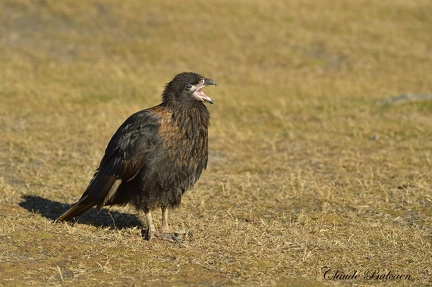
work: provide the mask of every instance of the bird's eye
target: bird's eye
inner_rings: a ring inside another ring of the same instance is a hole
[[[190,84],[186,84],[185,87],[186,90],[188,90],[192,89],[192,85]]]

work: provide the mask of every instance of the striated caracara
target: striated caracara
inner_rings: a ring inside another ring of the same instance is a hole
[[[162,95],[162,103],[154,107],[140,111],[130,116],[118,129],[109,142],[99,166],[88,186],[79,201],[63,214],[56,219],[57,222],[70,219],[81,214],[95,205],[99,211],[103,206],[132,204],[137,210],[144,212],[147,225],[146,239],[157,238],[164,238],[171,236],[168,224],[168,208],[179,206],[183,194],[194,185],[207,165],[208,157],[208,131],[210,115],[205,103],[213,103],[212,99],[201,90],[207,85],[216,85],[215,81],[204,77],[196,73],[187,72],[179,74],[170,82],[166,86]],[[160,207],[162,211],[162,226],[158,232],[152,222],[151,211]]]

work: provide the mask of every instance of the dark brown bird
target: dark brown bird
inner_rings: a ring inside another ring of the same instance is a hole
[[[208,157],[208,131],[210,115],[205,103],[213,103],[212,99],[205,95],[202,89],[209,85],[216,85],[215,81],[204,77],[196,73],[187,72],[176,75],[173,80],[166,85],[162,95],[162,103],[154,107],[140,111],[130,116],[118,129],[110,141],[98,168],[80,200],[67,211],[55,220],[56,222],[70,219],[81,214],[95,205],[99,211],[103,206],[132,204],[137,210],[144,212],[148,229],[146,236],[148,240],[154,237],[163,237],[171,232],[168,225],[168,208],[179,206],[183,194],[194,185],[207,165]],[[162,211],[162,227],[157,233],[152,221],[151,211],[160,207]]]

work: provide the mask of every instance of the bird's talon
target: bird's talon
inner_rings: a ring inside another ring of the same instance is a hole
[[[142,229],[141,232],[142,237],[146,240],[149,241],[155,237],[155,236],[154,232],[152,232],[148,229]]]
[[[173,234],[171,238],[174,243],[180,243],[181,242],[179,238],[174,234]]]
[[[180,231],[175,231],[174,234],[176,237],[182,236],[185,237],[189,234],[189,231],[187,230],[178,230]]]

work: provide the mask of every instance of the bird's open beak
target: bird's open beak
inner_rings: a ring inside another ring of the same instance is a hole
[[[205,78],[200,84],[198,88],[194,93],[195,96],[199,99],[204,102],[208,102],[209,103],[214,104],[214,101],[203,92],[202,89],[206,86],[212,85],[216,85],[216,83],[214,80],[207,78]]]

